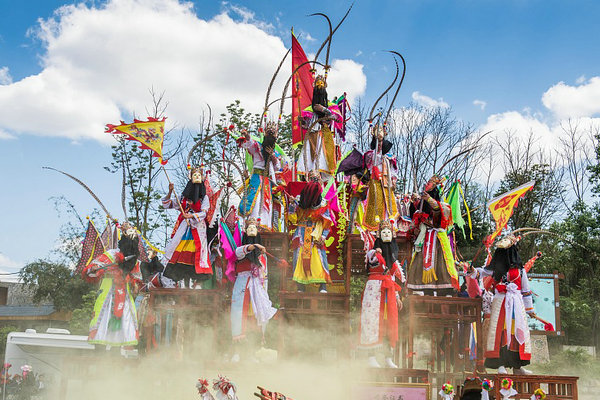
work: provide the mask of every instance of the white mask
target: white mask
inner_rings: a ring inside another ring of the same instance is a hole
[[[200,171],[196,171],[192,174],[191,179],[193,183],[202,183],[202,174]]]
[[[257,236],[258,232],[258,229],[256,225],[252,224],[246,227],[246,235],[250,237],[254,237]]]
[[[393,234],[391,229],[387,228],[381,229],[380,236],[383,242],[387,243],[391,242],[393,238]]]

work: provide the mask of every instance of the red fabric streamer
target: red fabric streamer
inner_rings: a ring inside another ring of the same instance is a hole
[[[301,112],[312,103],[313,85],[314,79],[311,70],[311,66],[308,62],[307,56],[293,33],[292,34],[292,124],[292,143],[296,144],[303,141],[303,134],[300,122]]]

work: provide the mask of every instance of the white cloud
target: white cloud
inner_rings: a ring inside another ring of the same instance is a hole
[[[576,79],[576,83],[579,84],[580,84],[584,83],[586,79],[585,75],[582,75]]]
[[[5,139],[14,139],[16,138],[12,135],[6,132],[1,129],[0,130],[0,140]]]
[[[262,21],[256,18],[256,14],[251,10],[245,7],[238,5],[232,5],[225,3],[225,11],[231,11],[239,16],[244,24],[251,24],[256,26],[260,29],[269,32],[276,30],[273,24]]]
[[[444,101],[442,97],[437,100],[432,98],[428,96],[424,95],[417,91],[412,93],[412,99],[417,103],[423,106],[428,107],[435,107],[450,108],[449,104]]]
[[[334,60],[328,76],[328,86],[327,90],[329,98],[333,99],[333,97],[341,95],[345,92],[347,93],[349,101],[352,102],[357,98],[363,95],[366,89],[366,77],[363,71],[363,65],[359,64],[352,60],[344,59],[339,60]],[[348,85],[350,81],[352,84]]]
[[[12,78],[9,72],[9,68],[5,66],[0,68],[0,85],[7,85],[13,83]]]
[[[112,140],[104,131],[104,123],[115,123],[133,113],[142,118],[150,101],[148,90],[152,86],[158,91],[165,91],[165,98],[169,100],[168,122],[193,127],[197,125],[199,110],[205,109],[207,102],[219,113],[234,99],[239,99],[247,110],[260,113],[269,81],[286,48],[280,38],[266,31],[250,10],[225,6],[226,11],[208,20],[198,19],[191,3],[174,0],[110,0],[106,4],[95,6],[91,3],[64,6],[57,10],[52,18],[40,21],[35,33],[43,44],[42,69],[40,73],[0,87],[0,130],[14,134],[30,134],[70,138],[74,141],[92,139],[108,142]],[[364,93],[367,82],[361,65],[349,60],[333,60],[330,80],[332,91],[347,91],[352,97]],[[279,76],[272,93],[279,93],[286,76]],[[229,16],[230,12],[242,17],[242,21],[236,21]],[[282,75],[290,70],[289,64],[283,66]]]
[[[561,82],[549,88],[542,96],[542,103],[559,118],[563,119],[567,118],[590,117],[600,113],[600,77],[592,77],[587,82],[583,81],[576,86],[572,86]]]
[[[355,55],[357,57],[361,56],[363,54],[362,50],[358,50]]]
[[[315,42],[317,39],[311,36],[310,33],[300,30],[298,34],[298,39],[304,42]]]
[[[485,124],[480,127],[483,132],[493,131],[497,134],[493,136],[502,135],[507,132],[511,132],[523,139],[527,138],[532,131],[539,137],[543,137],[551,141],[554,136],[552,128],[549,125],[527,112],[508,111],[503,113],[493,114],[489,116]],[[553,143],[549,143],[545,139],[544,143],[546,143],[551,147]]]
[[[482,100],[477,99],[473,101],[473,105],[480,108],[483,111],[487,105],[487,102],[486,102]]]

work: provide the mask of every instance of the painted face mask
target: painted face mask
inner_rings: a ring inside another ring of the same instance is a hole
[[[199,171],[194,171],[191,177],[192,182],[195,183],[202,183],[203,179],[202,172],[198,170]]]
[[[387,243],[391,242],[393,238],[393,234],[391,229],[387,228],[385,228],[381,230],[380,234],[382,241]]]
[[[246,227],[246,232],[247,236],[253,237],[257,236],[258,232],[258,229],[256,225],[252,224],[251,224]]]

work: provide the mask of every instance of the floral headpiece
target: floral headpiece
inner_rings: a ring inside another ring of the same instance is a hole
[[[253,225],[258,226],[260,222],[260,218],[248,217],[245,221],[245,226],[246,230],[250,225]]]

